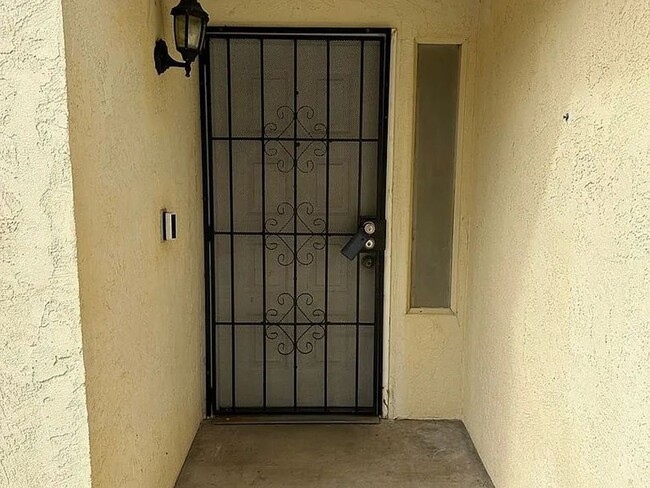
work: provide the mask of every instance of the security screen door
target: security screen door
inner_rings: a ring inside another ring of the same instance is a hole
[[[284,30],[211,28],[201,62],[204,150],[204,177],[206,248],[207,389],[209,413],[319,413],[376,414],[380,413],[385,178],[388,50],[390,32],[382,29],[346,30]],[[360,229],[369,220],[377,227],[372,241],[350,260],[340,252],[353,237],[369,240]]]

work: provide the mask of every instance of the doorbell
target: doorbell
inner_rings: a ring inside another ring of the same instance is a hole
[[[162,215],[162,232],[164,241],[176,240],[177,236],[177,214],[163,210]]]

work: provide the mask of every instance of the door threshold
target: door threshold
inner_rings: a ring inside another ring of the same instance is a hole
[[[380,423],[380,417],[371,415],[330,415],[326,414],[294,415],[288,414],[286,415],[226,415],[218,416],[208,419],[208,422],[219,425],[260,425],[303,424],[376,424]]]

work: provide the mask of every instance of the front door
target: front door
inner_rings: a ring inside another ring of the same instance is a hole
[[[306,30],[231,29],[215,28],[209,30],[201,65],[206,247],[207,391],[209,413],[317,413],[380,414],[381,374],[388,59],[390,32],[384,29]]]

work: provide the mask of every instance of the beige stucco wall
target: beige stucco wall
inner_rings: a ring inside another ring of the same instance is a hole
[[[461,409],[461,383],[462,329],[457,314],[407,314],[410,231],[411,176],[413,147],[412,128],[413,118],[414,70],[415,41],[465,42],[468,59],[472,56],[479,4],[474,0],[411,0],[278,0],[271,2],[264,0],[205,0],[201,2],[211,15],[211,23],[216,25],[277,26],[309,26],[390,27],[396,29],[394,57],[390,160],[389,177],[390,220],[392,237],[388,253],[391,264],[389,274],[390,300],[387,304],[389,319],[388,331],[389,345],[385,359],[388,409],[387,414],[392,417],[459,417]],[[459,223],[460,268],[464,269],[466,243],[465,214],[463,209],[463,219]],[[461,272],[457,288],[458,302],[462,302],[463,283]],[[469,132],[469,124],[464,125],[465,132]]]
[[[90,465],[79,302],[72,180],[68,141],[68,115],[66,101],[65,62],[61,8],[59,0],[20,0],[0,3],[0,487],[15,488],[51,487],[90,487]]]
[[[471,231],[469,306],[467,326],[467,367],[463,418],[490,473],[498,487],[646,487],[650,476],[650,425],[648,360],[650,353],[650,9],[646,1],[602,0],[522,1],[491,0],[483,2],[480,22],[476,156]]]
[[[84,352],[86,366],[93,486],[98,488],[133,487],[169,488],[174,482],[202,415],[204,388],[203,349],[203,289],[201,179],[199,132],[198,76],[186,79],[182,70],[172,70],[159,78],[152,63],[155,39],[164,34],[173,49],[168,7],[151,0],[97,2],[88,0],[63,0],[70,115],[70,137],[75,196]],[[161,243],[160,212],[164,207],[179,214],[179,236],[178,241]]]

